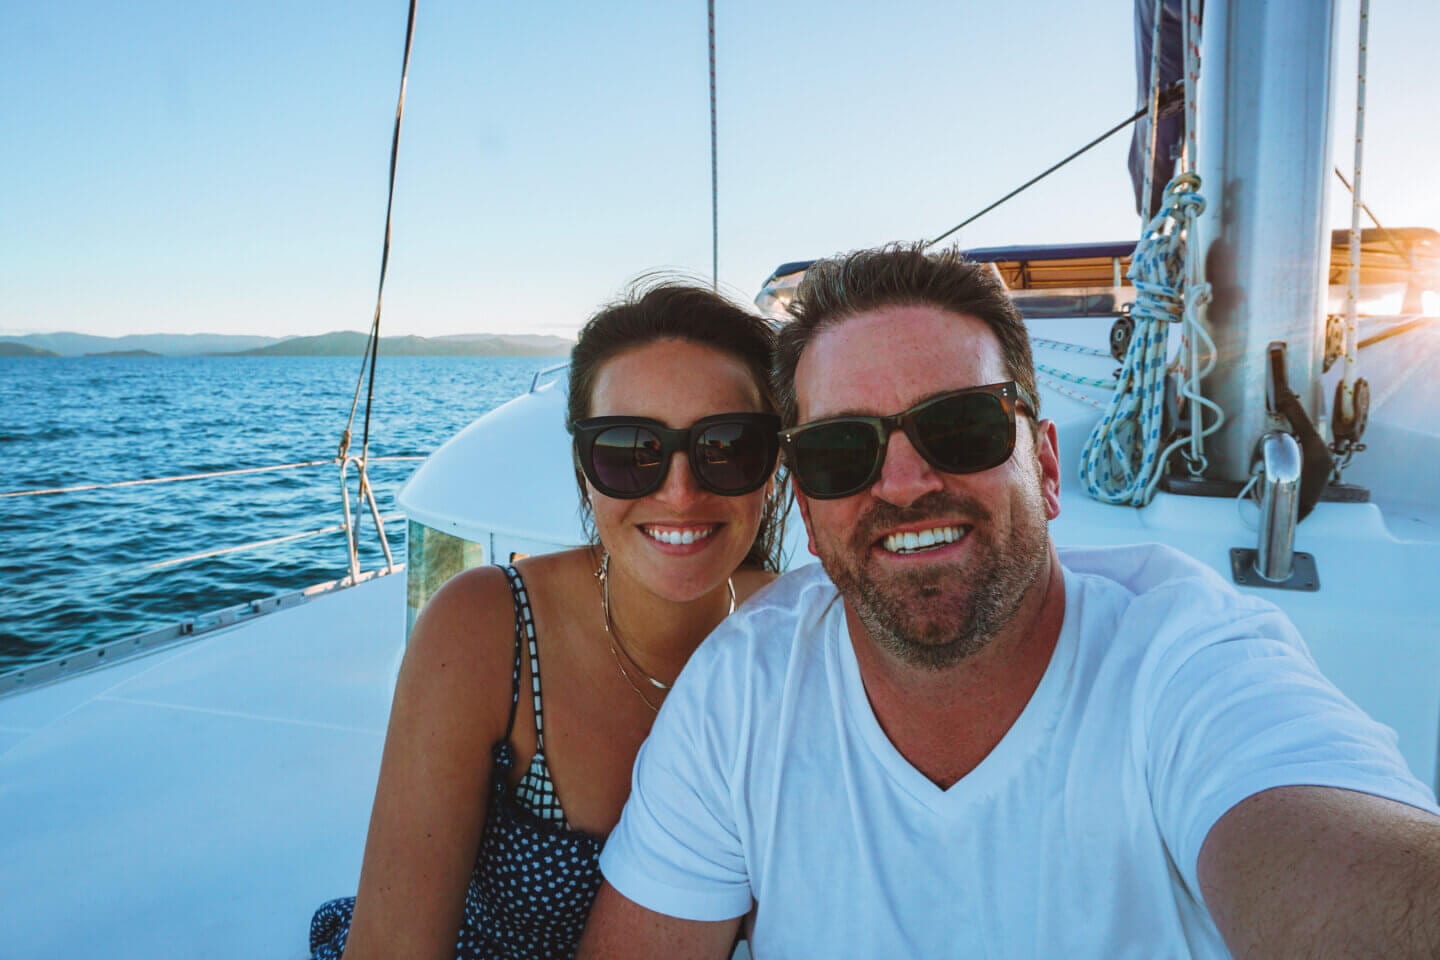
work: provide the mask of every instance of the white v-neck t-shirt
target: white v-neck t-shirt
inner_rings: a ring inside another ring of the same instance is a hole
[[[1239,800],[1277,785],[1326,785],[1375,794],[1436,812],[1434,796],[1408,772],[1391,731],[1368,718],[1320,674],[1293,625],[1269,602],[1239,594],[1207,568],[1166,547],[1061,550],[1066,601],[1063,625],[1047,671],[1011,730],[973,771],[944,791],[909,764],[885,735],[868,704],[838,593],[817,564],[782,577],[724,622],[687,664],[638,757],[630,799],[600,858],[605,878],[627,898],[660,913],[698,921],[734,918],[757,906],[751,943],[756,957],[1228,957],[1198,892],[1197,857],[1210,827]]]

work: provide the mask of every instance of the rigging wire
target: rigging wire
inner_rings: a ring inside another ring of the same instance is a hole
[[[357,463],[358,500],[369,500],[372,514],[378,515],[378,507],[368,480],[367,461],[384,287],[387,275],[392,236],[393,210],[398,155],[409,69],[413,46],[417,0],[410,0],[400,82],[390,155],[384,234],[375,309],[360,374],[347,423],[342,435],[337,457],[342,466],[342,489],[352,580],[358,577],[357,542],[359,531],[359,517],[357,513],[352,526],[348,489],[344,487],[344,468],[352,460]],[[349,454],[354,419],[362,383],[367,390],[360,457],[356,458]],[[376,521],[376,532],[387,559],[387,564],[393,572],[393,563],[383,524]]]
[[[384,286],[387,274],[391,243],[393,207],[397,164],[409,67],[412,52],[417,0],[410,0],[401,76],[390,156],[386,214],[380,271],[375,308],[367,351],[369,361],[366,402],[361,452],[362,463],[368,453],[368,444],[373,398],[373,393]],[[353,423],[355,406],[352,402],[350,422]],[[347,423],[346,433],[348,437],[351,424]]]
[[[1358,444],[1353,429],[1339,430],[1341,424],[1354,425],[1361,414],[1357,409],[1356,393],[1361,387],[1357,381],[1358,306],[1360,278],[1362,181],[1369,11],[1369,0],[1361,0],[1358,45],[1357,91],[1352,198],[1348,253],[1349,257],[1345,313],[1344,364],[1336,400],[1335,421],[1337,434],[1346,433],[1346,438],[1336,437],[1341,456],[1340,463],[1343,467]]]
[[[1201,477],[1209,466],[1204,451],[1204,440],[1224,424],[1224,411],[1200,392],[1199,381],[1215,367],[1214,343],[1207,331],[1206,314],[1213,295],[1213,287],[1206,281],[1202,252],[1194,234],[1192,221],[1186,228],[1184,263],[1186,300],[1180,352],[1182,371],[1189,375],[1178,378],[1178,395],[1188,402],[1189,424],[1188,448],[1183,454],[1189,473],[1195,478]],[[1182,172],[1198,179],[1198,88],[1200,69],[1201,18],[1197,8],[1199,0],[1185,0],[1183,11],[1183,71],[1186,135]],[[1207,427],[1204,421],[1206,409],[1216,414],[1216,421]],[[1203,352],[1202,347],[1210,351],[1209,356]]]
[[[718,149],[717,126],[716,65],[715,26],[715,0],[708,0],[708,34],[710,117],[712,228],[712,289],[718,292]]]
[[[934,246],[1068,164],[1111,137],[1133,124],[1148,113],[1151,108],[1147,105],[1039,174],[925,244],[924,249]],[[1167,107],[1183,95],[1183,81],[1176,81],[1161,92],[1159,99],[1161,108]]]

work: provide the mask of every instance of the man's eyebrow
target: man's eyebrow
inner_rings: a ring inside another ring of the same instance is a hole
[[[882,413],[851,408],[845,408],[839,411],[809,418],[801,423],[808,423],[845,417],[877,417],[890,416],[905,411],[939,397],[954,393],[977,389],[991,385],[987,383],[942,389],[915,400],[897,411],[889,411]]]
[[[838,418],[859,417],[871,417],[882,416],[885,414],[880,414],[869,411],[851,408],[846,408],[841,410],[817,416],[813,416],[802,422],[814,422],[824,420],[829,420]]]

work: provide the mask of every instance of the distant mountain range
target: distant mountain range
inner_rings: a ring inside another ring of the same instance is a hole
[[[111,356],[362,356],[368,335],[351,331],[340,331],[317,336],[281,338],[214,334],[159,334],[106,337],[72,333],[35,334],[0,338],[0,356],[54,357]],[[567,356],[574,342],[563,338],[539,335],[481,333],[428,338],[415,336],[380,337],[381,356]]]
[[[55,357],[59,355],[53,351],[14,341],[0,341],[0,357]]]

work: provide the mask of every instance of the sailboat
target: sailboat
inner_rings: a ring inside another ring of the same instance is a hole
[[[1132,243],[972,249],[1005,277],[1028,313],[1046,416],[1056,421],[1065,482],[1053,535],[1060,544],[1164,543],[1183,550],[1240,587],[1278,603],[1298,625],[1320,667],[1358,704],[1396,732],[1401,752],[1423,783],[1440,784],[1440,593],[1426,588],[1440,564],[1440,328],[1416,313],[1336,329],[1334,299],[1422,304],[1437,294],[1438,237],[1428,230],[1363,232],[1336,257],[1324,217],[1336,17],[1334,0],[1209,0],[1196,50],[1202,65],[1191,127],[1204,138],[1193,173],[1206,208],[1181,230],[1194,251],[1181,291],[1209,284],[1200,327],[1169,320],[1160,337],[1168,357],[1197,351],[1136,407],[1158,401],[1167,432],[1184,440],[1115,504],[1096,498],[1077,466],[1112,441],[1097,431],[1127,378],[1124,364],[1146,323],[1144,283],[1126,278],[1141,257]],[[564,423],[565,370],[538,374],[526,392],[467,427],[420,466],[399,497],[409,523],[405,576],[377,577],[204,635],[60,675],[0,698],[0,944],[6,957],[303,956],[310,909],[355,887],[392,688],[410,621],[434,590],[456,571],[581,541]],[[779,316],[805,261],[781,265],[760,289],[756,305]],[[1156,243],[1178,230],[1160,212],[1151,232]],[[794,520],[790,562],[807,561]]]

